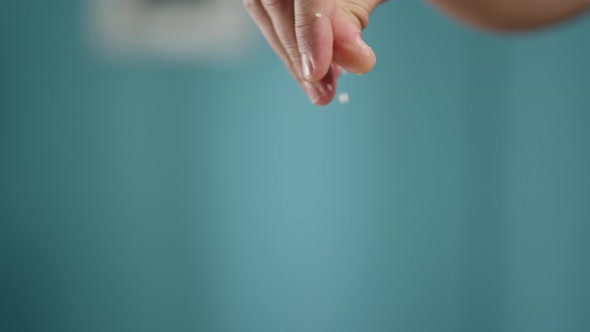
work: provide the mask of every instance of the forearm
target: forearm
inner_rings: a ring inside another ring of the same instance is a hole
[[[453,17],[467,24],[483,28],[504,31],[515,31],[532,29],[553,24],[574,16],[579,14],[590,8],[590,0],[428,0],[434,5]]]

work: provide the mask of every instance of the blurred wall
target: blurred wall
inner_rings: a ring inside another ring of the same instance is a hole
[[[48,1],[1,1],[0,23],[0,331],[375,331],[587,331],[590,327],[590,243],[590,130],[590,19],[549,31],[515,38],[492,36],[462,29],[423,5],[412,1],[388,3],[377,11],[366,34],[380,59],[374,72],[365,76],[344,75],[339,89],[350,93],[351,104],[315,108],[306,99],[268,47],[259,39],[261,51],[238,66],[146,61],[111,64],[90,50],[83,27],[83,6],[73,0]]]

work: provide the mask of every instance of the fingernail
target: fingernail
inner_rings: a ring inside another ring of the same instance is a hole
[[[359,32],[357,35],[356,40],[358,45],[362,47],[367,55],[370,55],[372,51],[371,47],[366,44],[362,38],[362,34]]]
[[[334,74],[334,76],[337,80],[342,74],[342,68],[338,65],[332,65],[332,67]]]
[[[306,93],[310,99],[314,104],[318,102],[325,94],[326,96],[326,92],[324,88],[321,83],[311,83],[305,82],[304,85],[304,89]]]
[[[302,54],[301,58],[302,60],[302,65],[304,78],[308,79],[312,76],[313,68],[313,64],[310,57],[306,54]]]

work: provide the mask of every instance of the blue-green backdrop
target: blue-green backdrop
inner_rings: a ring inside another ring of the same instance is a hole
[[[432,331],[590,331],[590,18],[547,31],[513,37],[490,35],[462,28],[417,1],[390,2],[378,9],[365,36],[380,57],[374,72],[366,76],[343,76],[340,90],[350,92],[351,104],[316,108],[308,102],[269,48],[258,38],[260,52],[237,65],[152,62],[120,64],[101,61],[89,49],[81,26],[83,7],[78,1],[0,1],[0,332],[41,331],[353,332]]]

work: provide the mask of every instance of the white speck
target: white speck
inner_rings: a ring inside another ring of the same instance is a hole
[[[323,17],[322,16],[322,14],[320,13],[316,13],[315,16],[319,18]]]
[[[327,84],[327,88],[329,92],[332,92],[333,90],[333,85],[331,84]]]
[[[345,92],[338,95],[338,100],[340,104],[346,104],[348,103],[350,98],[348,93]]]

